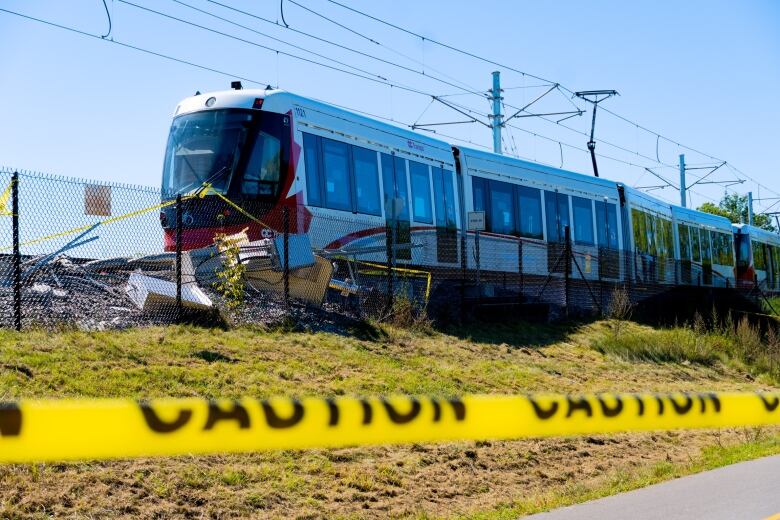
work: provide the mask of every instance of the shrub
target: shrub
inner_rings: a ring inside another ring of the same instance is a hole
[[[223,259],[222,267],[215,272],[218,279],[213,285],[214,289],[222,296],[226,307],[230,310],[238,308],[244,303],[245,297],[245,276],[246,266],[240,262],[239,253],[240,253],[239,238],[222,234],[215,237],[215,243],[219,252]]]

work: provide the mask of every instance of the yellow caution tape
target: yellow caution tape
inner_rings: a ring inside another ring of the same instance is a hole
[[[125,399],[81,400],[24,400],[0,405],[0,462],[25,462],[116,458],[356,446],[366,445],[582,435],[629,431],[732,427],[780,424],[780,392],[770,393],[624,394],[506,396],[498,395],[471,395],[449,399],[405,397],[373,398],[304,399],[299,401],[283,398],[210,401],[196,398],[168,399],[141,402]]]
[[[100,222],[100,225],[105,225],[123,220],[153,211],[158,210],[176,204],[176,199],[162,203],[106,219]],[[20,244],[21,247],[32,245],[43,242],[85,231],[91,228],[95,224],[86,225],[66,230],[27,241]],[[11,249],[11,246],[0,247],[0,251],[4,250]],[[192,197],[190,196],[181,198],[185,200]]]
[[[3,192],[0,196],[0,216],[9,216],[13,215],[12,210],[8,209],[8,202],[13,188],[14,180],[11,180],[7,188]]]
[[[391,269],[396,272],[418,275],[427,278],[425,294],[425,301],[427,302],[429,298],[432,278],[430,272],[406,268],[392,267]],[[369,266],[384,270],[388,269],[387,265],[364,261],[356,261],[355,263]]]
[[[204,198],[210,190],[219,198],[235,209],[248,218],[257,223],[270,229],[274,229],[268,225],[261,220],[254,216],[226,197],[217,191],[211,190],[211,184],[206,184],[204,189],[201,193],[200,198]]]

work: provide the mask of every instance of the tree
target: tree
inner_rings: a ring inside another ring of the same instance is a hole
[[[699,207],[698,210],[728,218],[732,223],[747,223],[748,219],[748,197],[745,195],[740,195],[736,194],[725,194],[717,206],[711,202],[706,202]],[[772,224],[770,216],[762,214],[758,214],[754,216],[753,222],[755,226],[770,231],[775,231],[775,226]]]

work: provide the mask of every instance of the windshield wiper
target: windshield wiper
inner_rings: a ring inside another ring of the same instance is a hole
[[[206,187],[213,180],[218,177],[227,170],[229,170],[228,166],[222,166],[222,167],[202,182],[200,186],[191,192],[186,192],[184,191],[193,185],[198,181],[193,181],[183,188],[179,189],[176,193],[176,195],[189,195],[198,196]]]

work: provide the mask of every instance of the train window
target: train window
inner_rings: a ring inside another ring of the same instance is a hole
[[[453,172],[450,170],[442,170],[441,169],[444,183],[445,204],[446,212],[447,226],[453,228],[457,228],[455,198],[455,193],[453,179]]]
[[[473,211],[486,211],[487,205],[487,180],[479,177],[472,177]]]
[[[674,256],[674,242],[672,232],[672,224],[670,220],[658,217],[658,221],[659,235],[658,233],[659,243],[658,247],[659,251],[659,256],[663,258],[669,258]]]
[[[319,159],[319,148],[317,136],[305,133],[303,134],[304,148],[304,155],[306,175],[307,199],[308,204],[314,206],[322,206],[322,201]]]
[[[413,216],[415,221],[432,224],[431,194],[429,170],[429,166],[424,164],[418,163],[413,161],[409,161],[410,169],[410,179],[412,191],[412,200]]]
[[[644,251],[645,252],[655,257],[658,253],[656,245],[656,219],[658,218],[653,215],[645,213],[645,217],[646,247]]]
[[[432,167],[433,179],[434,197],[436,216],[436,223],[437,227],[454,229],[457,228],[454,192],[454,186],[452,178],[452,171],[443,169],[440,167]]]
[[[713,262],[719,265],[733,265],[734,261],[733,256],[733,238],[731,234],[713,231],[711,234],[712,238]]]
[[[242,194],[250,196],[274,196],[278,190],[280,175],[281,144],[279,139],[261,131],[257,136],[250,159],[243,176],[242,185]]]
[[[391,207],[392,199],[396,198],[401,199],[402,203],[401,211],[397,218],[404,220],[409,220],[409,213],[408,194],[406,176],[406,161],[401,158],[385,154],[381,154],[384,194],[384,200],[386,215],[386,219],[390,220],[393,216],[388,212]]]
[[[514,193],[513,186],[507,183],[495,181],[490,181],[490,216],[489,220],[490,224],[490,231],[497,233],[509,235],[515,233],[515,214]]]
[[[634,239],[634,247],[636,251],[644,253],[648,252],[646,221],[646,214],[642,211],[632,207],[632,223]]]
[[[678,224],[677,228],[678,232],[679,245],[680,253],[680,259],[682,260],[691,261],[690,238],[689,231],[687,226],[683,224]]]
[[[606,247],[612,249],[618,249],[618,238],[617,210],[615,204],[599,201],[595,201],[596,211],[596,221],[598,244],[602,247]]]
[[[705,229],[700,230],[701,239],[702,261],[706,264],[712,264],[712,256],[710,236],[710,231]]]
[[[324,206],[331,209],[352,211],[352,186],[350,181],[349,146],[345,143],[325,138],[322,138],[322,159],[324,187]]]
[[[594,245],[593,215],[592,200],[580,197],[572,196],[572,203],[574,230],[574,239],[577,244]]]
[[[543,238],[541,201],[541,195],[540,190],[524,186],[516,186],[519,210],[519,231],[521,236],[532,238]]]
[[[563,242],[565,239],[565,229],[569,224],[569,218],[568,195],[564,195],[556,192],[545,191],[545,207],[547,227],[547,239],[551,242]]]
[[[358,212],[374,215],[381,215],[377,160],[377,152],[359,147],[352,147],[353,163],[355,182],[356,208]]]
[[[725,240],[726,246],[726,262],[723,264],[732,266],[735,265],[734,250],[735,252],[734,243],[734,237],[732,233],[724,233]]]
[[[688,226],[691,234],[692,257],[693,261],[698,262],[702,260],[700,247],[701,241],[700,232],[699,228]]]
[[[737,266],[741,268],[746,268],[749,266],[750,258],[750,244],[749,235],[745,234],[738,234],[736,237],[736,244]]]
[[[753,248],[753,263],[754,269],[759,270],[766,270],[766,264],[767,266],[764,248],[765,250],[765,245],[757,241],[752,240]]]

